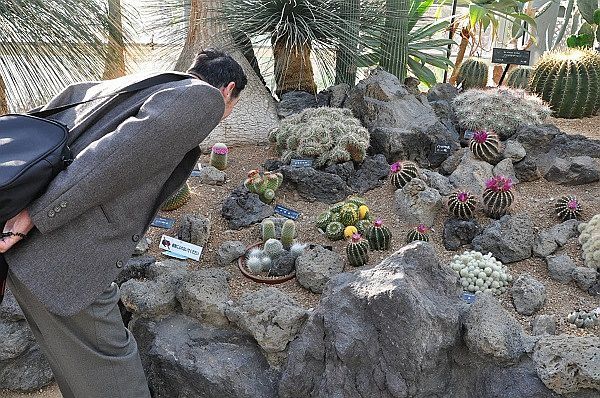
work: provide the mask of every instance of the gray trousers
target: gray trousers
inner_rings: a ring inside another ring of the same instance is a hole
[[[114,282],[88,307],[71,317],[62,317],[49,312],[9,270],[7,282],[9,287],[23,311],[31,329],[37,341],[48,360],[62,394],[64,398],[149,398],[150,394],[134,337],[123,324],[118,306],[119,288]]]

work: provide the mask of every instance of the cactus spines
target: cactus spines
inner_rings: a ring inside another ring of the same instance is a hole
[[[272,264],[272,260],[268,255],[267,257],[266,255],[261,258],[261,263],[263,273],[264,272],[268,272],[270,269]]]
[[[225,143],[217,143],[212,146],[210,158],[210,165],[222,171],[226,169],[228,164],[228,154],[229,150]]]
[[[367,238],[371,248],[371,250],[388,250],[390,246],[391,238],[391,233],[388,227],[384,226],[382,219],[377,219],[369,229],[367,233]]]
[[[527,90],[529,86],[529,81],[531,74],[532,68],[528,66],[517,66],[510,70],[506,78],[505,82],[506,86],[517,89]]]
[[[281,185],[283,181],[283,175],[280,173],[276,173],[268,172],[262,173],[257,170],[251,170],[248,174],[248,178],[244,181],[244,185],[249,191],[259,195],[261,201],[268,204],[272,202],[275,196],[275,192]]]
[[[346,226],[344,230],[344,238],[348,239],[352,237],[354,234],[358,233],[358,229],[354,226]]]
[[[329,211],[333,213],[338,213],[345,204],[345,202],[337,202],[329,208]]]
[[[361,205],[359,208],[359,220],[363,220],[369,217],[369,208],[365,205]]]
[[[354,225],[358,221],[359,217],[357,206],[351,203],[348,203],[343,206],[340,211],[340,222],[346,226]]]
[[[571,219],[579,219],[581,214],[582,209],[580,203],[576,197],[571,195],[567,195],[559,198],[555,205],[555,209],[556,213],[561,220],[564,221]]]
[[[486,209],[486,212],[493,218],[499,218],[505,214],[507,209],[510,207],[514,199],[514,195],[511,191],[512,185],[511,179],[503,176],[496,176],[486,181],[486,188],[483,193],[483,203]]]
[[[530,90],[538,95],[550,105],[555,117],[564,118],[578,118],[595,115],[600,108],[600,54],[595,50],[578,48],[557,52],[546,52],[534,66],[530,82]]]
[[[295,234],[295,230],[296,226],[294,221],[287,219],[283,224],[281,232],[281,242],[287,251],[292,245]]]
[[[366,205],[366,203],[365,199],[359,196],[356,196],[352,195],[347,198],[346,202],[353,203],[359,207],[363,205]]]
[[[177,192],[164,202],[160,209],[163,211],[170,211],[178,209],[186,204],[191,198],[191,193],[187,181]]]
[[[478,158],[490,163],[499,157],[499,145],[500,143],[497,135],[492,132],[482,130],[474,132],[473,138],[470,140],[469,147],[472,153]]]
[[[290,254],[295,258],[296,258],[303,254],[307,245],[302,243],[294,243],[290,248]]]
[[[369,244],[366,240],[362,239],[361,235],[357,233],[353,234],[349,243],[346,248],[347,257],[350,265],[357,267],[365,265],[368,261]]]
[[[261,257],[248,257],[246,261],[246,265],[250,272],[254,274],[257,274],[261,272],[263,268],[262,264]]]
[[[326,229],[328,224],[333,221],[333,213],[330,211],[326,211],[321,213],[317,216],[317,218],[316,223],[318,228],[325,232]]]
[[[276,239],[268,239],[264,244],[264,251],[267,256],[272,259],[276,258],[284,252],[284,248],[282,242]]]
[[[275,229],[275,225],[273,221],[269,219],[266,219],[262,221],[261,226],[261,233],[263,242],[265,242],[270,239],[275,239],[276,235]]]
[[[423,224],[420,224],[412,230],[407,234],[407,243],[410,243],[414,241],[421,241],[428,242],[429,238],[428,234],[430,230],[427,226]]]
[[[453,193],[449,196],[448,203],[448,211],[456,217],[460,219],[472,219],[477,201],[474,195],[467,191],[458,191]]]
[[[488,73],[489,65],[485,60],[477,58],[468,58],[462,62],[459,68],[457,79],[457,83],[462,83],[462,88],[465,90],[473,88],[481,88],[486,87],[488,79]]]
[[[326,229],[326,234],[329,239],[336,241],[336,240],[340,240],[343,238],[344,226],[342,223],[333,221],[329,224]]]
[[[369,228],[371,227],[372,223],[371,221],[367,219],[362,219],[364,220],[360,220],[354,225],[357,229],[358,233],[365,237]]]
[[[391,181],[396,189],[401,189],[407,183],[411,180],[418,177],[418,170],[417,166],[414,162],[408,161],[400,161],[393,163],[390,167],[391,174],[390,175]]]

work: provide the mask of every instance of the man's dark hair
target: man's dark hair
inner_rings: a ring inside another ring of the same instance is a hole
[[[210,48],[204,50],[196,55],[194,62],[188,71],[198,75],[206,82],[217,88],[221,88],[226,86],[231,82],[235,82],[235,87],[231,94],[235,97],[239,96],[240,92],[244,89],[247,83],[247,78],[241,66],[228,54],[222,51]]]

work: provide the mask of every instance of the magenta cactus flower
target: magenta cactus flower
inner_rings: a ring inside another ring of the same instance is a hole
[[[486,207],[487,213],[493,218],[498,218],[505,214],[507,209],[510,207],[514,199],[514,195],[511,191],[512,185],[512,179],[498,175],[486,181],[486,188],[483,194],[483,202]]]
[[[490,189],[496,192],[503,192],[510,191],[512,187],[512,181],[510,178],[499,175],[486,181],[486,189]]]
[[[418,176],[418,170],[417,166],[414,162],[408,161],[398,161],[390,165],[391,176],[391,180],[396,189],[400,189],[406,185],[409,181]]]
[[[500,142],[498,136],[492,132],[482,130],[474,131],[473,137],[469,143],[469,147],[472,153],[478,158],[487,162],[492,162],[499,157]]]

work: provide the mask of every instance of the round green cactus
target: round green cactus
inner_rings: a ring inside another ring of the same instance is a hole
[[[330,205],[329,211],[333,213],[338,213],[345,204],[345,202],[338,202],[331,206]]]
[[[600,55],[597,51],[579,48],[556,52],[549,52],[544,54],[538,62],[534,65],[530,82],[530,90],[540,96],[544,101],[548,102],[555,116],[562,118],[578,118],[595,115],[600,108]]]
[[[276,239],[268,239],[264,244],[264,251],[267,256],[272,259],[275,259],[285,251],[282,242]]]
[[[527,90],[529,86],[529,80],[531,76],[532,68],[528,66],[516,66],[507,74],[505,82],[506,86],[517,89],[522,89]]]
[[[460,64],[457,80],[458,85],[462,83],[462,88],[465,90],[473,88],[481,88],[486,87],[488,79],[488,73],[489,65],[485,60],[477,58],[468,58]]]
[[[324,231],[326,230],[328,224],[332,221],[333,215],[334,214],[330,211],[325,211],[317,216],[317,218],[316,223],[318,228]]]
[[[430,228],[422,224],[420,224],[412,230],[407,234],[407,243],[410,243],[414,241],[421,241],[428,242],[429,240],[429,235]]]
[[[343,239],[344,226],[342,223],[333,221],[329,224],[326,229],[326,234],[328,238],[335,241]]]
[[[391,232],[388,227],[384,226],[382,219],[377,219],[369,229],[367,235],[367,237],[371,250],[388,250],[390,246],[391,240]]]
[[[191,192],[189,186],[186,182],[178,191],[164,202],[160,209],[163,211],[170,211],[178,209],[185,205],[191,198]]]
[[[347,245],[346,250],[347,257],[350,265],[357,267],[365,265],[368,261],[369,244],[366,240],[362,239],[361,234],[354,234],[350,243]]]
[[[350,226],[355,224],[358,221],[359,217],[358,213],[358,209],[356,205],[352,203],[348,203],[342,207],[340,211],[340,222],[346,226]]]
[[[358,233],[365,237],[367,236],[367,233],[372,224],[371,220],[365,219],[363,220],[359,220],[355,225],[358,231]]]

